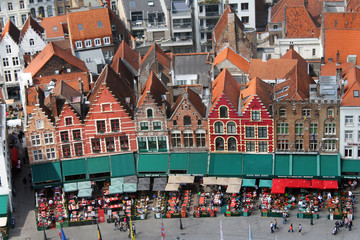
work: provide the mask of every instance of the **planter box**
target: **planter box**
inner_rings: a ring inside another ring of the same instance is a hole
[[[342,215],[335,215],[335,213],[333,219],[336,220],[341,220],[342,219]],[[330,214],[326,217],[329,219],[330,219]]]
[[[319,214],[305,213],[298,213],[297,216],[297,218],[306,218],[310,219],[311,218],[315,219],[319,219]]]

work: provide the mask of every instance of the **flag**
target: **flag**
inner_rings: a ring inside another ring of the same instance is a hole
[[[64,232],[60,224],[61,239],[62,240],[67,240]]]
[[[315,136],[314,132],[312,136],[313,138],[313,142],[315,142]]]
[[[131,216],[129,217],[130,221],[130,229],[131,239],[134,240],[135,240],[134,225],[133,227]]]
[[[102,238],[99,226],[97,223],[98,236],[98,240],[102,240]]]
[[[162,220],[161,225],[161,240],[165,240],[165,232],[163,222]]]
[[[222,226],[222,222],[220,219],[220,240],[223,240],[223,233]]]
[[[250,225],[249,226],[249,240],[253,240],[252,235],[252,231]]]

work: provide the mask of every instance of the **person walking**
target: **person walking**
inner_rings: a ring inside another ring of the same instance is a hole
[[[116,219],[114,222],[114,230],[117,230],[118,228],[118,221]]]
[[[289,228],[288,232],[295,232],[293,230],[293,226],[291,222]]]
[[[274,233],[274,225],[272,221],[271,220],[270,227],[271,233]]]
[[[300,236],[302,236],[302,232],[301,234],[302,229],[302,225],[300,223],[298,227],[298,232]]]
[[[274,223],[274,230],[280,229],[277,227],[277,220],[275,218]]]
[[[351,231],[352,225],[353,223],[351,219],[349,221],[349,226],[348,227],[349,231]]]

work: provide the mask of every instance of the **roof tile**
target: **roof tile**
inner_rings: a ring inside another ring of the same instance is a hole
[[[5,26],[2,33],[1,34],[1,39],[3,39],[7,33],[8,34],[9,34],[14,41],[18,44],[19,44],[20,40],[20,31],[9,19]]]
[[[142,94],[138,102],[137,107],[141,107],[147,95],[150,94],[157,104],[157,105],[161,107],[162,105],[162,95],[165,95],[168,90],[167,89],[164,85],[157,77],[153,72],[151,72],[142,90]]]
[[[118,68],[119,62],[120,61],[123,59],[134,68],[135,71],[138,71],[139,67],[139,56],[137,52],[135,50],[131,49],[129,45],[124,41],[122,41],[113,58],[113,62],[112,62],[111,66],[115,72],[119,72]]]
[[[227,47],[216,56],[214,60],[214,64],[215,66],[227,59],[229,61],[236,66],[241,70],[246,73],[249,73],[250,67],[250,62],[246,59],[240,55],[234,52],[231,48]]]
[[[286,37],[289,38],[318,38],[320,34],[320,29],[316,26],[308,12],[304,6],[290,6],[286,8]]]

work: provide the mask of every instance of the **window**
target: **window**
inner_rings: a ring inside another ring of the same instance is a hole
[[[34,3],[34,0],[29,0],[29,3]]]
[[[198,120],[198,124],[196,125],[201,126],[202,124],[202,120]]]
[[[192,147],[193,145],[193,132],[190,130],[184,130],[184,135],[183,133],[184,139],[184,147]]]
[[[110,44],[110,37],[104,37],[103,40],[104,40],[104,44]]]
[[[156,130],[161,130],[161,122],[153,122],[153,129]]]
[[[14,67],[15,66],[19,65],[19,58],[18,57],[14,57],[12,58],[13,62]]]
[[[21,15],[22,26],[23,25],[24,25],[27,19],[27,15],[25,14]]]
[[[41,17],[45,17],[45,12],[44,7],[39,7],[38,10],[40,18]]]
[[[310,123],[310,134],[315,134],[315,136],[318,132],[318,124],[316,123]]]
[[[32,18],[36,18],[36,12],[35,8],[31,8],[30,10],[30,14]]]
[[[215,133],[223,133],[223,123],[221,122],[217,122],[214,124],[215,128]]]
[[[78,30],[83,30],[83,25],[82,24],[78,24]]]
[[[71,157],[70,146],[68,143],[67,145],[63,145],[62,148],[63,157],[65,158],[69,158]]]
[[[8,4],[8,10],[11,11],[13,10],[13,6],[11,2],[9,3]]]
[[[76,143],[74,144],[75,156],[81,156],[83,155],[82,144],[83,143]]]
[[[147,148],[146,137],[138,137],[137,139],[139,151],[142,152],[147,151]]]
[[[88,47],[86,48],[91,47],[92,47],[92,40],[88,39],[86,40],[85,41],[85,47]]]
[[[277,148],[279,151],[284,150],[288,150],[289,148],[289,140],[287,139],[279,139],[277,143]]]
[[[325,123],[325,135],[335,135],[336,133],[336,123]]]
[[[359,98],[359,90],[353,90],[353,97],[355,98]]]
[[[285,117],[286,115],[286,109],[282,108],[280,110],[279,108],[279,113],[280,117]]]
[[[29,39],[29,42],[30,46],[34,46],[35,44],[34,39]]]
[[[220,114],[220,118],[228,118],[228,108],[225,106],[221,106],[219,110]]]
[[[149,137],[147,138],[149,151],[155,151],[157,150],[157,146],[156,137]]]
[[[258,138],[267,138],[267,127],[258,127]]]
[[[129,147],[128,136],[120,136],[120,144],[121,150],[125,151],[129,149]]]
[[[232,137],[231,137],[229,138],[228,139],[228,145],[227,143],[228,147],[228,151],[234,151],[238,150],[236,148],[236,139]]]
[[[36,121],[36,125],[37,129],[42,129],[43,127],[43,120],[40,119]]]
[[[327,151],[336,151],[336,140],[324,140],[324,150]]]
[[[260,111],[252,111],[252,121],[260,121]]]
[[[248,24],[249,22],[249,17],[247,16],[243,16],[245,17],[241,17],[241,22],[242,20],[243,24]]]
[[[47,6],[47,17],[52,17],[53,15],[53,11],[52,6]]]
[[[330,118],[334,117],[334,109],[329,109],[328,108],[327,113],[328,118]]]
[[[92,140],[91,138],[92,150],[94,152],[100,152],[101,149],[100,144],[100,139],[98,138],[93,138]]]
[[[247,141],[246,144],[246,152],[255,152],[255,142],[249,141]]]
[[[166,137],[164,136],[160,137],[158,137],[158,146],[159,150],[167,150],[167,144]]]
[[[14,77],[15,81],[18,81],[19,74],[20,70],[14,70]]]
[[[55,148],[48,148],[50,149],[46,149],[46,156],[47,160],[51,160],[56,158]]]
[[[241,10],[243,11],[244,10],[248,10],[249,8],[249,4],[247,3],[241,3]]]
[[[258,151],[261,152],[268,152],[267,146],[267,142],[263,141],[259,141],[258,144]]]
[[[7,82],[11,82],[12,81],[11,72],[10,70],[6,70],[5,72],[4,70],[5,78],[6,83]]]
[[[58,15],[60,15],[64,14],[64,8],[60,6],[58,8]]]
[[[176,126],[177,126],[177,121],[175,120],[173,120],[173,125]]]
[[[24,1],[20,1],[20,9],[24,9],[25,8]]]
[[[303,139],[296,139],[295,142],[295,149],[298,150],[303,150]]]
[[[53,31],[55,32],[59,31],[58,30],[57,26],[53,26]]]
[[[349,130],[346,130],[345,133],[345,141],[352,141],[353,139],[353,131]]]
[[[303,123],[296,123],[295,126],[295,134],[298,135],[302,135],[303,133]]]
[[[152,118],[153,116],[153,110],[151,109],[147,109],[147,116],[148,118]]]
[[[120,130],[119,119],[112,119],[110,120],[111,124],[111,131],[114,132],[119,132]]]
[[[311,110],[309,109],[302,109],[302,116],[305,117],[310,117],[310,114]]]
[[[32,134],[31,139],[32,146],[37,146],[41,145],[40,136],[41,135],[33,135]]]
[[[97,26],[98,28],[102,28],[103,26],[102,21],[97,21]]]
[[[232,134],[236,133],[236,124],[233,122],[228,122],[227,125],[227,133],[232,133]]]
[[[254,127],[245,127],[246,138],[254,138],[255,136],[255,134]]]
[[[68,126],[68,125],[72,125],[72,117],[66,117],[65,120],[65,125]]]
[[[112,11],[116,11],[117,8],[116,3],[117,2],[113,1],[111,3],[111,7]]]
[[[353,116],[345,116],[345,125],[350,126],[348,125],[353,125]]]
[[[345,154],[344,152],[345,156],[346,157],[352,157],[352,151],[353,151],[351,146],[349,147],[345,147]]]
[[[81,131],[79,130],[73,130],[73,140],[81,140]]]
[[[101,111],[104,112],[110,112],[112,110],[111,105],[110,103],[105,103],[101,104]]]
[[[316,151],[317,149],[317,139],[311,138],[309,142],[310,142],[310,150],[312,151]]]
[[[184,122],[185,127],[186,126],[190,126],[191,124],[191,117],[187,115],[185,116],[184,116],[183,120]]]
[[[100,133],[104,133],[106,131],[105,120],[101,120],[96,122],[97,128],[97,132]]]
[[[42,151],[43,150],[38,149],[40,150],[34,150],[33,153],[34,161],[43,160]]]
[[[11,45],[6,45],[6,51],[7,53],[11,53]]]
[[[52,144],[54,143],[53,136],[53,134],[51,133],[45,133],[44,136],[44,141],[45,145]]]
[[[97,46],[101,45],[101,39],[99,38],[95,38],[97,39],[94,39],[95,46]]]
[[[114,137],[107,137],[106,140],[106,148],[107,152],[113,152],[115,149],[115,144]]]
[[[79,49],[83,47],[82,42],[83,41],[76,41],[75,44],[77,49]]]
[[[224,139],[220,137],[218,137],[217,139],[216,137],[215,143],[216,151],[224,151]]]
[[[63,142],[68,142],[69,140],[68,131],[63,131],[61,132],[60,133],[62,143]]]
[[[173,148],[174,147],[181,147],[181,141],[180,132],[176,131],[173,131],[171,134],[171,138]]]
[[[9,66],[9,63],[8,58],[4,58],[2,59],[3,61],[3,66],[5,67]]]
[[[140,122],[140,126],[141,130],[149,130],[149,123],[147,122]]]
[[[312,49],[312,55],[315,56],[316,54],[316,49]]]
[[[199,129],[201,130],[197,130],[196,133],[196,146],[199,147],[205,147],[205,130]]]

